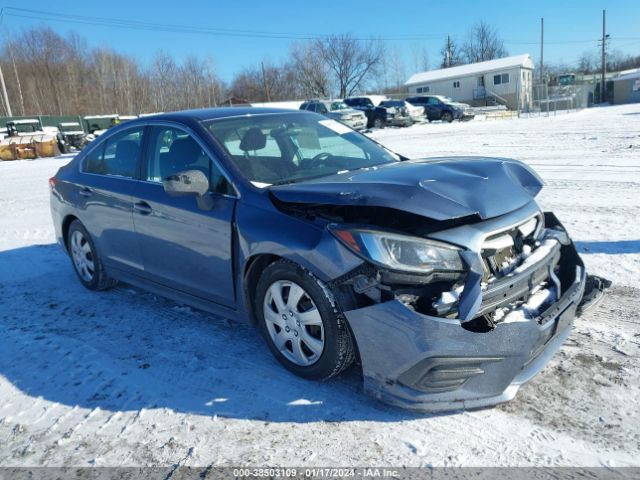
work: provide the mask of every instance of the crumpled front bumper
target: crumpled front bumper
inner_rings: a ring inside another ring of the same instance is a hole
[[[505,402],[513,398],[520,386],[529,380],[544,367],[568,336],[585,288],[586,271],[571,242],[562,248],[560,264],[566,277],[560,298],[535,318],[518,317],[497,324],[495,329],[485,333],[469,331],[462,327],[460,321],[421,314],[394,300],[345,312],[356,341],[362,365],[365,391],[384,402],[406,408],[423,411],[437,411],[483,407]]]

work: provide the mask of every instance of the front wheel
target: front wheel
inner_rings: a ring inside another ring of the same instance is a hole
[[[315,380],[327,379],[340,373],[352,363],[354,356],[353,346],[349,330],[338,306],[327,287],[309,272],[299,266],[281,259],[267,267],[259,280],[254,301],[254,306],[261,330],[271,351],[281,364],[290,371],[302,377]]]
[[[453,116],[451,112],[443,112],[441,119],[443,121],[450,123],[454,120]]]
[[[382,118],[378,117],[374,119],[374,127],[380,129],[384,128],[385,124]]]

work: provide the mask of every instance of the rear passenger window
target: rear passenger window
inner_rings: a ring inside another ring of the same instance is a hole
[[[142,144],[143,127],[129,130],[115,135],[104,142],[91,152],[87,157],[83,163],[83,171],[89,173],[130,178],[134,178]]]

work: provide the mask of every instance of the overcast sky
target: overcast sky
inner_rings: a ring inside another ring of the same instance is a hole
[[[455,0],[441,1],[359,1],[251,0],[197,1],[137,0],[82,1],[20,0],[6,1],[3,5],[32,11],[4,9],[1,34],[9,36],[25,28],[45,24],[64,34],[72,30],[82,35],[91,46],[107,46],[147,62],[160,48],[180,59],[190,54],[213,58],[219,75],[227,81],[243,67],[257,64],[262,59],[276,61],[285,58],[293,38],[350,32],[358,38],[380,37],[403,58],[407,75],[414,73],[416,53],[426,48],[433,69],[440,60],[438,53],[448,34],[461,42],[470,26],[483,19],[497,28],[510,54],[530,53],[537,62],[540,50],[540,18],[545,17],[545,62],[574,63],[583,51],[596,51],[602,31],[602,8],[607,9],[607,30],[611,35],[611,49],[640,55],[640,2],[636,0],[594,1],[528,0],[483,2]],[[186,33],[183,27],[209,29],[204,33]],[[128,21],[120,27],[105,19]],[[151,24],[132,26],[132,21]]]

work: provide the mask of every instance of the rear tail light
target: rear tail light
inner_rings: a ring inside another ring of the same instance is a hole
[[[52,191],[54,190],[58,180],[54,177],[53,177],[51,178],[50,178],[48,182],[49,182],[50,191]]]

